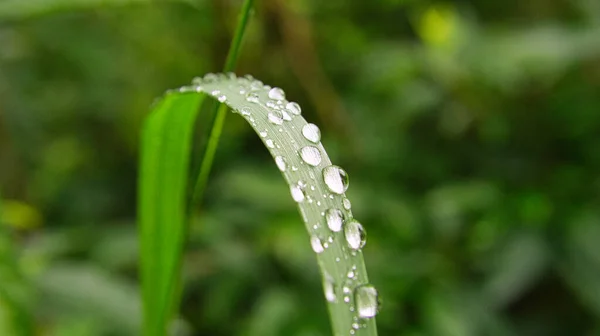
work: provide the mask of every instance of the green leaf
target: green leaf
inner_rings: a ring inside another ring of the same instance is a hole
[[[142,288],[144,319],[144,335],[164,335],[167,327],[167,323],[178,300],[177,286],[187,220],[186,201],[191,143],[195,119],[203,96],[198,94],[168,94],[159,102],[145,122],[142,137],[139,182],[139,213]]]
[[[360,309],[360,302],[355,302],[355,295],[372,307],[377,291],[371,287],[361,287],[369,283],[362,255],[362,245],[358,238],[362,228],[353,218],[340,173],[338,183],[325,183],[325,172],[332,175],[332,164],[320,141],[320,133],[315,125],[309,125],[300,114],[300,108],[294,103],[286,101],[282,90],[271,88],[250,77],[239,78],[233,75],[218,75],[210,74],[201,79],[194,79],[194,85],[166,95],[155,109],[144,130],[142,149],[140,191],[140,222],[142,233],[142,281],[145,313],[146,335],[162,335],[179,296],[177,288],[186,218],[187,169],[189,162],[191,134],[197,109],[203,95],[198,92],[207,92],[242,115],[259,135],[276,162],[290,188],[292,196],[296,202],[309,235],[306,239],[307,245],[313,246],[321,272],[335,335],[349,335],[351,330],[357,336],[376,335],[375,318],[365,318],[374,312],[377,307]],[[345,220],[343,226],[332,230],[326,222],[325,212],[330,209],[336,210]],[[354,294],[360,287],[364,290],[362,297]],[[307,134],[306,126],[314,132]],[[363,312],[363,318],[357,314]]]

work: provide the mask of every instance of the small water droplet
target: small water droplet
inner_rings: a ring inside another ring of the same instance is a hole
[[[259,90],[264,87],[262,81],[258,80],[253,80],[250,85],[251,90]]]
[[[312,235],[310,239],[311,246],[314,252],[318,254],[323,252],[324,250],[323,244],[322,243],[320,239],[315,235]]]
[[[311,146],[304,146],[300,151],[300,155],[303,161],[310,165],[314,166],[318,166],[320,164],[321,160],[321,154],[318,148]]]
[[[325,296],[328,302],[332,302],[332,303],[336,301],[336,297],[335,286],[333,279],[329,276],[326,276],[324,282],[324,286]]]
[[[357,220],[351,219],[345,223],[344,228],[344,232],[346,240],[350,248],[354,250],[358,250],[362,248],[366,243],[366,233],[364,229],[361,224]]]
[[[330,191],[339,194],[343,194],[347,190],[349,183],[349,179],[347,173],[341,168],[337,166],[333,165],[327,167],[323,169],[323,175],[324,181]]]
[[[283,122],[283,120],[278,113],[274,112],[269,112],[268,115],[268,120],[273,124],[277,125],[281,125]]]
[[[351,204],[350,200],[344,197],[342,200],[342,202],[344,209],[349,210],[351,209]]]
[[[292,118],[287,112],[283,111],[281,111],[282,117],[285,121],[291,121],[292,119]]]
[[[302,133],[305,138],[310,141],[314,143],[318,143],[320,140],[321,136],[319,128],[315,125],[311,123],[305,125],[302,129]]]
[[[249,116],[251,113],[249,108],[247,107],[243,107],[240,111],[243,116]]]
[[[298,168],[296,166],[292,166],[292,171],[295,171],[293,172],[298,171]]]
[[[354,270],[350,270],[347,274],[347,277],[350,279],[354,279],[355,275],[355,274]]]
[[[343,214],[340,210],[331,208],[333,209],[328,209],[325,213],[325,214],[327,225],[331,231],[335,232],[339,232],[341,230],[344,218]]]
[[[216,74],[212,73],[206,73],[203,79],[205,83],[212,83],[218,80],[218,76]]]
[[[216,96],[220,95],[221,91],[220,93],[220,90],[213,90],[212,92],[211,90],[211,95],[216,97]]]
[[[348,296],[344,296],[344,301],[345,303],[349,303],[350,301],[350,297]]]
[[[275,101],[271,100],[270,100],[266,102],[266,106],[269,108],[275,109],[279,109],[279,108],[276,103]]]
[[[287,167],[287,163],[285,158],[281,156],[276,156],[275,159],[276,164],[280,171],[285,171]]]
[[[268,138],[265,142],[268,147],[271,148],[275,148],[275,146],[273,140],[269,139]]]
[[[304,192],[296,185],[294,185],[290,187],[290,191],[293,199],[297,202],[300,202],[304,201],[305,197]]]
[[[279,100],[284,100],[285,98],[285,93],[282,89],[277,87],[273,87],[273,88],[269,90],[268,97],[272,99]]]
[[[378,293],[375,287],[369,284],[357,287],[355,291],[355,301],[357,309],[358,315],[361,318],[373,318],[377,313],[379,304],[378,299]]]
[[[300,115],[301,113],[301,107],[295,102],[290,102],[286,104],[286,109],[291,113],[295,115]]]
[[[265,137],[268,135],[267,131],[261,131],[260,130],[259,135],[264,138]]]
[[[257,103],[259,102],[259,98],[257,94],[251,92],[246,95],[246,99],[248,102]]]
[[[218,99],[218,101],[222,103],[225,102],[226,102],[227,98],[225,95],[219,95],[217,99]]]

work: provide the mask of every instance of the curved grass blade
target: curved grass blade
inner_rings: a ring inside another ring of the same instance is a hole
[[[168,94],[159,102],[145,122],[141,140],[141,155],[140,160],[138,217],[140,234],[140,255],[144,325],[144,336],[161,336],[166,334],[167,324],[178,302],[178,280],[187,219],[186,201],[191,144],[195,119],[204,95],[194,94]]]
[[[292,197],[298,204],[299,210],[309,235],[308,241],[315,252],[322,275],[325,294],[335,335],[376,335],[375,315],[378,309],[377,290],[369,284],[362,253],[366,237],[362,226],[353,219],[350,202],[344,195],[348,184],[346,173],[337,166],[333,166],[320,141],[320,132],[316,126],[308,123],[300,114],[300,107],[295,103],[286,101],[282,89],[268,87],[250,77],[238,78],[233,75],[218,75],[210,74],[201,79],[194,79],[194,86],[182,88],[178,93],[168,94],[163,100],[154,117],[158,122],[167,123],[166,112],[182,99],[189,100],[200,91],[209,93],[220,102],[224,103],[243,116],[260,136],[289,185]],[[146,201],[141,202],[140,212],[149,212],[141,218],[142,228],[147,227],[143,235],[143,253],[147,261],[142,264],[144,280],[144,300],[156,300],[149,305],[163,306],[173,303],[164,297],[174,293],[174,280],[163,273],[159,279],[145,279],[158,271],[163,272],[173,271],[175,264],[165,258],[164,251],[158,247],[169,237],[165,230],[184,229],[185,202],[181,196],[185,191],[184,176],[175,183],[166,183],[161,175],[179,174],[186,176],[185,168],[189,160],[182,160],[183,149],[189,153],[189,147],[179,144],[177,153],[181,166],[167,173],[160,170],[170,168],[159,166],[163,161],[172,162],[171,153],[165,150],[164,143],[176,145],[149,134],[160,134],[146,129],[142,164],[152,166],[142,171],[140,195]],[[146,318],[161,318],[161,324],[164,328],[165,317],[160,316],[161,310],[154,306]],[[165,135],[179,133],[184,126],[182,122],[178,131],[173,127],[164,128]],[[178,142],[189,141],[190,130],[186,128],[185,136],[178,137]],[[170,258],[181,252],[181,244],[172,250]],[[184,105],[177,105],[178,112],[170,115],[185,114]],[[161,154],[156,156],[151,148],[158,148]],[[171,241],[180,244],[181,235]],[[158,293],[163,299],[151,298]],[[162,213],[154,213],[156,208],[160,208]],[[156,266],[161,260],[166,266]],[[151,235],[153,229],[157,236]]]

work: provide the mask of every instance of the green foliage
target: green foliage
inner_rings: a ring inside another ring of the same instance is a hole
[[[190,152],[194,123],[202,97],[198,95],[168,95],[158,105],[147,119],[142,136],[139,187],[139,211],[142,293],[144,308],[144,335],[164,335],[171,317],[179,302],[179,285],[180,267],[187,222],[187,187]]]
[[[182,244],[185,228],[185,200],[190,128],[197,110],[199,100],[192,100],[188,92],[205,91],[244,116],[260,136],[282,172],[296,201],[310,237],[309,241],[317,254],[335,335],[377,335],[374,318],[361,319],[357,314],[366,302],[376,305],[376,295],[360,295],[361,286],[369,283],[362,255],[357,241],[348,237],[359,234],[351,231],[352,215],[338,174],[320,142],[320,131],[313,125],[309,125],[300,115],[300,108],[285,100],[282,89],[272,89],[251,78],[209,74],[195,86],[167,94],[150,116],[143,135],[140,183],[140,221],[142,236],[142,276],[146,326],[146,335],[163,335],[172,307],[178,296],[176,276],[183,251]],[[329,211],[337,211],[340,223],[337,229],[328,229]],[[307,159],[303,153],[307,148],[315,152],[314,162]],[[282,104],[275,110],[268,105],[277,102]],[[269,97],[276,91],[277,98]],[[305,132],[309,129],[314,131],[309,135]],[[340,222],[345,219],[344,228]]]
[[[376,284],[384,301],[376,322],[380,335],[512,335],[551,336],[600,334],[599,264],[598,201],[600,80],[598,75],[600,10],[598,1],[492,1],[464,2],[302,0],[257,2],[256,16],[249,25],[237,73],[248,73],[283,88],[304,107],[303,116],[320,126],[330,156],[351,174],[352,210],[369,233],[364,256],[372,283]],[[24,307],[32,329],[43,335],[128,336],[128,313],[108,315],[116,302],[135,309],[139,280],[136,205],[138,145],[142,121],[152,100],[167,88],[181,86],[196,74],[222,70],[242,1],[194,1],[198,10],[174,0],[127,6],[102,5],[1,22],[0,27],[0,183],[4,197],[40,212],[39,226],[25,229],[22,223],[9,223],[7,238],[14,252],[10,255],[26,281],[19,282],[31,299]],[[201,209],[190,208],[189,242],[183,255],[182,296],[177,327],[187,335],[325,336],[331,333],[317,265],[287,187],[278,178],[268,152],[242,118],[227,118]],[[200,113],[193,142],[191,168],[193,183],[212,120],[210,113]],[[53,273],[67,269],[69,284]],[[93,295],[94,305],[85,304],[98,289],[111,295]],[[75,282],[80,289],[65,297]],[[44,287],[49,277],[60,280]]]

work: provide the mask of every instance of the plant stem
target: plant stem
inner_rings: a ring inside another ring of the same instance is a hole
[[[215,108],[214,116],[207,145],[204,154],[198,176],[195,183],[192,196],[191,207],[201,202],[214,159],[224,124],[228,107],[224,104],[217,104]],[[239,54],[244,34],[249,18],[251,10],[253,6],[253,0],[245,0],[238,18],[237,24],[233,39],[230,46],[224,67],[224,72],[229,72],[234,70]]]

